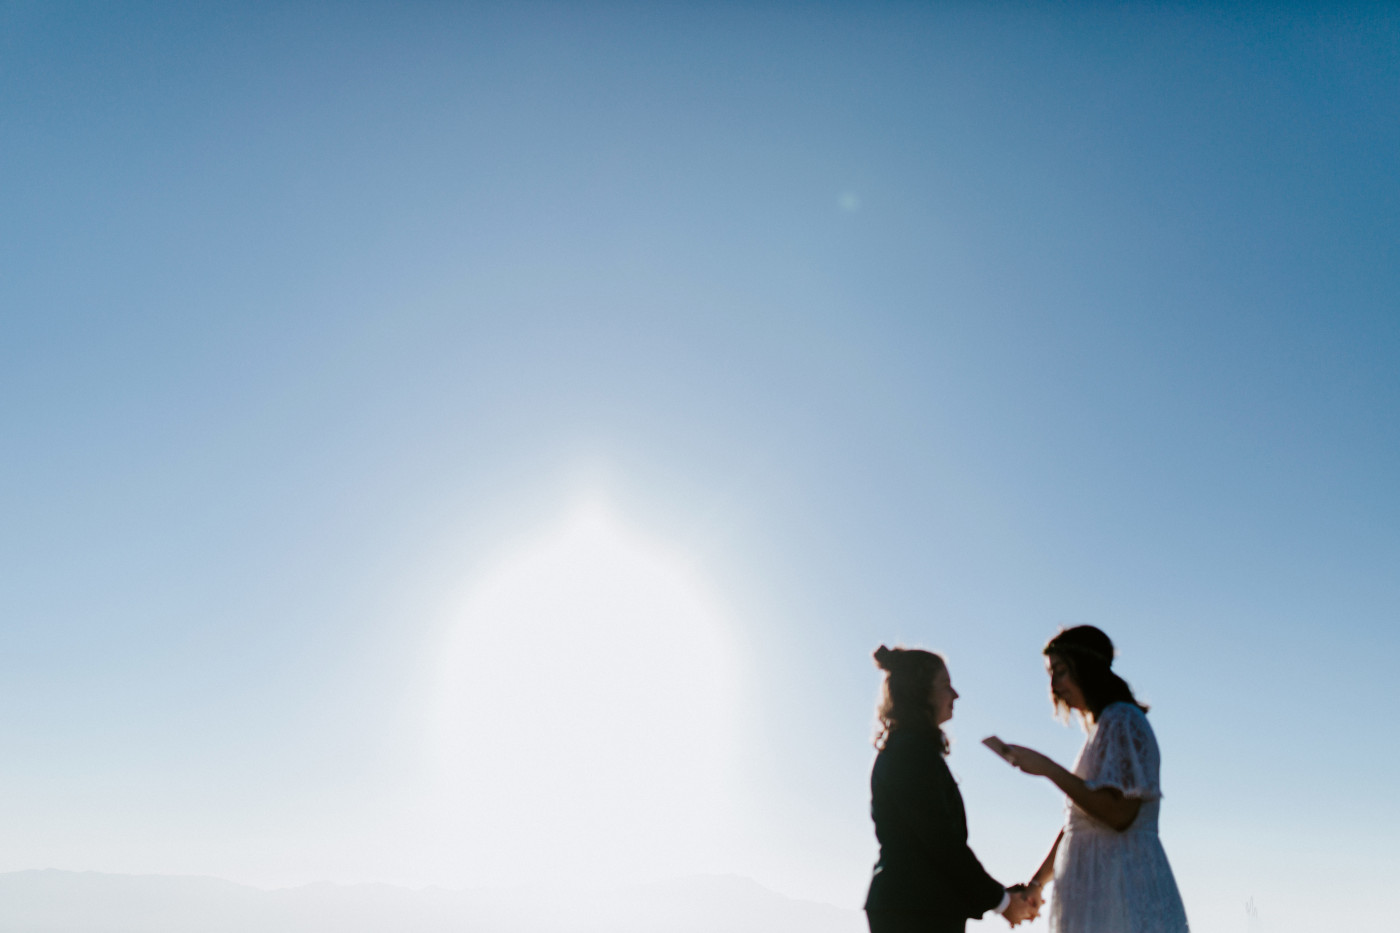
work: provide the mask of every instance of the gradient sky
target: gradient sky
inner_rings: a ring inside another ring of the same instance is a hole
[[[562,526],[584,501],[685,559],[723,606],[740,673],[735,813],[744,855],[715,864],[796,896],[858,906],[875,852],[866,809],[877,644],[903,642],[945,652],[962,699],[950,732],[978,852],[1007,881],[1032,871],[1060,820],[1054,792],[1009,770],[975,742],[990,731],[1070,760],[1080,736],[1051,720],[1039,648],[1062,624],[1099,624],[1120,644],[1120,669],[1149,703],[1164,755],[1163,836],[1197,930],[1244,930],[1250,898],[1266,931],[1378,929],[1394,911],[1377,897],[1399,875],[1395,664],[1400,623],[1400,14],[1386,5],[992,4],[89,4],[0,2],[0,687],[0,867],[209,874],[271,886],[323,879],[474,885],[471,872],[400,827],[418,779],[433,660],[469,581]],[[541,649],[524,632],[507,666]]]

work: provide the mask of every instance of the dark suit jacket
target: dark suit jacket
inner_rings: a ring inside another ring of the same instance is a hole
[[[987,873],[967,844],[968,831],[963,801],[942,754],[938,733],[933,728],[905,727],[892,731],[876,759],[871,775],[872,813],[881,850],[865,906],[867,910],[928,913],[931,929],[963,931],[967,919],[976,918],[999,904],[1005,888]]]

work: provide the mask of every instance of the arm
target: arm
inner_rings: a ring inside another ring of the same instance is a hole
[[[1044,860],[1031,879],[1031,884],[1042,888],[1053,880],[1055,862],[1059,845],[1063,837],[1063,830],[1061,830]]]
[[[897,796],[902,819],[926,857],[934,864],[950,885],[950,891],[958,891],[968,907],[967,917],[976,917],[1000,905],[1006,892],[1004,886],[990,876],[967,844],[966,826],[961,797],[941,754],[930,744],[901,762],[897,779],[901,787]]]
[[[1018,885],[1011,889],[1013,893],[1019,891],[1023,899],[1022,912],[1017,920],[1012,920],[1012,926],[1016,925],[1020,919],[1035,920],[1044,904],[1043,888],[1053,880],[1055,859],[1064,833],[1062,829],[1057,836],[1049,852],[1030,880],[1024,885]],[[1006,915],[1011,920],[1009,910]]]
[[[1007,745],[1008,752],[1014,765],[1029,774],[1047,777],[1077,805],[1091,816],[1120,833],[1131,826],[1141,806],[1141,800],[1124,797],[1120,790],[1110,787],[1090,789],[1083,780],[1044,755],[1031,749],[1016,745]]]

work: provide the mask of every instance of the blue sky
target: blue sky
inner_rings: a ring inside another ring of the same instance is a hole
[[[1270,930],[1311,922],[1373,923],[1366,886],[1394,876],[1394,657],[1400,613],[1400,180],[1400,18],[1382,6],[1270,9],[1158,5],[749,5],[184,6],[6,3],[0,9],[0,530],[0,754],[5,825],[0,867],[201,872],[266,883],[388,875],[370,860],[335,862],[350,810],[383,827],[413,773],[424,669],[454,594],[493,560],[558,525],[581,498],[601,498],[632,527],[689,555],[727,605],[743,668],[742,810],[764,856],[734,867],[791,893],[858,904],[872,852],[865,813],[875,645],[898,640],[946,651],[961,693],[955,754],[980,852],[1004,875],[1030,871],[1059,819],[1054,794],[1005,772],[974,740],[989,731],[1071,758],[1078,738],[1050,720],[1038,648],[1061,624],[1097,623],[1120,643],[1123,671],[1147,699],[1166,754],[1164,833],[1195,923],[1241,930],[1248,896]],[[1324,879],[1319,893],[1279,879],[1300,869]],[[453,882],[427,870],[388,880]]]

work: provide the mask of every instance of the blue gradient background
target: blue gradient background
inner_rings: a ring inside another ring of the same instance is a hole
[[[742,621],[749,716],[744,742],[762,882],[800,896],[858,905],[873,852],[865,809],[876,644],[900,640],[945,651],[961,693],[953,758],[988,866],[1012,879],[1032,870],[1059,820],[1055,794],[1008,771],[974,741],[990,731],[1071,758],[1079,736],[1051,722],[1038,648],[1061,624],[1100,624],[1120,643],[1122,670],[1150,703],[1165,757],[1164,839],[1199,929],[1244,929],[1250,897],[1266,930],[1373,929],[1391,914],[1374,896],[1395,877],[1400,532],[1400,15],[1389,5],[771,4],[190,5],[6,3],[0,6],[0,683],[0,867],[208,873],[269,884],[376,875],[368,868],[319,869],[313,853],[404,779],[435,607],[476,566],[600,490],[629,521],[694,553]]]

